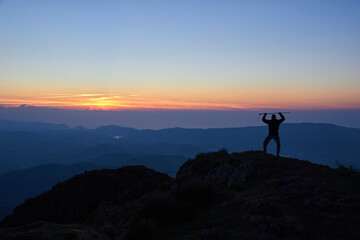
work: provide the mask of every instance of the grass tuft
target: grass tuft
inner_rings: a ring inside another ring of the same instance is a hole
[[[360,175],[360,174],[359,170],[358,170],[351,165],[348,167],[346,167],[346,166],[342,164],[337,161],[336,162],[336,163],[338,167],[338,169],[345,173],[346,175],[351,176],[356,176]]]

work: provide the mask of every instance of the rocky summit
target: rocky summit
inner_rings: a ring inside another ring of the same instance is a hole
[[[147,239],[195,240],[258,239],[266,240],[279,239],[360,239],[360,175],[356,170],[342,166],[335,169],[301,160],[267,155],[254,151],[228,154],[226,150],[216,152],[199,154],[180,167],[175,179],[141,166],[125,167],[115,170],[105,170],[89,171],[54,186],[51,190],[25,202],[14,210],[13,214],[5,218],[1,224],[0,239],[52,239],[56,240],[75,239],[122,239],[126,240]]]

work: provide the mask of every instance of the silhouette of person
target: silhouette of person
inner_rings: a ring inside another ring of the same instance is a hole
[[[267,146],[270,140],[273,139],[276,141],[277,147],[277,155],[279,158],[280,148],[280,140],[278,132],[280,124],[285,120],[285,118],[281,112],[277,113],[280,115],[281,119],[276,119],[276,115],[274,113],[272,116],[271,120],[268,120],[266,119],[267,113],[265,113],[262,119],[263,122],[267,124],[269,128],[269,132],[263,143],[263,148],[264,154],[266,154],[267,148]]]

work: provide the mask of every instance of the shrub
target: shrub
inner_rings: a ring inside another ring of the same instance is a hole
[[[218,154],[228,155],[229,154],[226,148],[221,148],[218,152]]]
[[[358,175],[360,175],[360,172],[355,168],[351,165],[348,167],[347,167],[340,163],[336,161],[336,163],[338,167],[338,169],[342,171],[347,175],[353,176]]]

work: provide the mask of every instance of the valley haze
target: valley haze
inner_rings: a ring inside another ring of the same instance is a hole
[[[0,119],[4,119],[16,121],[28,121],[45,122],[57,124],[65,124],[71,127],[82,126],[92,129],[105,125],[115,125],[140,129],[157,129],[177,127],[190,128],[218,128],[239,127],[256,126],[263,125],[258,114],[262,112],[267,112],[290,111],[291,113],[286,115],[286,123],[299,123],[303,122],[326,123],[355,128],[360,128],[360,109],[325,109],[303,110],[281,109],[232,110],[138,110],[116,111],[94,110],[72,110],[56,108],[38,107],[24,105],[19,107],[0,107]]]

